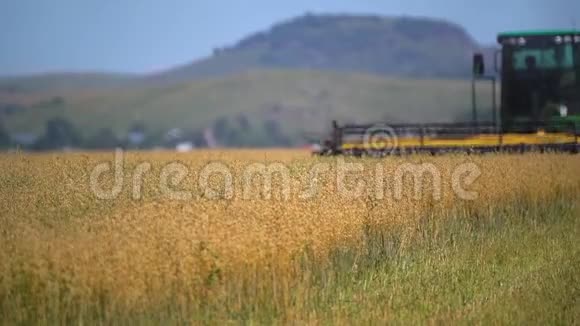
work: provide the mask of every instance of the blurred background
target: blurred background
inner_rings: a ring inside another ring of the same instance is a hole
[[[399,3],[375,0],[332,0],[275,2],[263,0],[237,1],[135,0],[2,0],[0,7],[0,148],[20,148],[33,150],[106,149],[121,147],[132,149],[175,149],[181,151],[211,147],[300,147],[319,140],[330,126],[332,120],[351,122],[383,121],[389,123],[455,122],[468,120],[470,113],[470,82],[472,53],[481,51],[491,62],[498,33],[512,30],[575,29],[580,22],[580,2],[569,0],[518,0],[508,1],[412,0]],[[488,89],[483,86],[477,91],[491,102]],[[484,104],[481,115],[485,118],[488,113]]]

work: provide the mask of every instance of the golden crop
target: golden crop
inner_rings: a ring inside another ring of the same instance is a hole
[[[112,153],[62,154],[7,154],[0,157],[0,304],[5,309],[22,307],[32,294],[38,309],[64,311],[90,305],[105,305],[104,311],[143,311],[172,300],[186,306],[199,305],[208,300],[234,293],[259,292],[270,285],[283,296],[300,270],[305,251],[323,264],[331,250],[344,246],[360,246],[368,228],[400,228],[410,239],[416,234],[419,220],[441,218],[458,209],[501,213],[502,203],[522,200],[544,201],[563,193],[580,198],[580,156],[546,154],[469,156],[461,155],[434,157],[423,156],[377,159],[348,159],[344,161],[363,165],[364,171],[348,173],[344,185],[351,190],[364,181],[364,191],[358,196],[344,196],[338,189],[337,175],[338,163],[336,158],[313,158],[301,151],[210,151],[185,154],[161,153],[127,153],[124,158],[125,184],[117,200],[99,200],[90,189],[91,170],[100,163],[113,161]],[[393,196],[395,184],[393,178],[399,166],[427,163],[436,167],[441,176],[441,199],[431,196],[437,185],[431,178],[422,178],[420,197],[414,193],[412,178],[404,177],[401,196]],[[274,173],[271,198],[267,199],[260,176],[252,178],[248,192],[243,194],[244,174],[250,164],[257,163],[268,165],[275,162],[287,167],[290,183],[289,198],[284,198],[283,177]],[[476,199],[467,201],[458,198],[453,189],[452,174],[463,163],[474,163],[482,174],[466,188],[478,194]],[[160,179],[164,165],[178,162],[188,168],[189,174],[179,183],[171,183],[172,190],[187,191],[192,198],[180,200],[168,198],[161,188]],[[233,194],[229,199],[222,177],[216,174],[209,178],[209,184],[218,198],[208,198],[200,187],[199,174],[209,162],[219,162],[233,171]],[[141,198],[133,199],[133,170],[142,162],[149,162],[152,168],[144,175]],[[327,163],[328,169],[316,175],[311,173],[313,165]],[[317,193],[306,200],[302,195],[312,185],[316,185]],[[112,172],[102,176],[103,188],[113,183]],[[227,303],[236,306],[241,296]]]

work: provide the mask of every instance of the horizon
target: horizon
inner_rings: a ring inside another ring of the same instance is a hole
[[[59,74],[94,74],[147,75],[185,65],[211,56],[213,49],[230,46],[255,33],[268,30],[272,26],[309,13],[319,15],[335,15],[340,14],[358,16],[371,15],[389,17],[419,17],[443,20],[459,25],[480,44],[487,46],[495,44],[495,37],[499,32],[545,29],[575,29],[580,19],[580,5],[570,0],[559,0],[560,7],[540,0],[531,1],[519,0],[508,3],[496,0],[462,6],[460,0],[446,0],[444,4],[432,5],[426,0],[415,0],[400,4],[382,4],[372,0],[361,1],[345,0],[338,1],[320,0],[308,5],[302,0],[291,3],[272,4],[262,0],[254,0],[258,11],[253,6],[237,3],[220,6],[219,1],[212,3],[204,2],[192,4],[184,0],[173,0],[160,7],[151,0],[144,0],[138,4],[125,2],[118,4],[104,3],[92,0],[80,5],[73,0],[47,1],[22,0],[17,3],[10,1],[0,4],[0,17],[8,28],[0,30],[0,47],[11,49],[0,55],[0,76],[4,78]],[[519,12],[519,19],[513,19],[511,12]],[[494,24],[490,24],[492,13]]]

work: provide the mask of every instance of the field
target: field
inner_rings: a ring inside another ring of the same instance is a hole
[[[221,151],[180,154],[160,152],[41,154],[13,153],[0,156],[0,319],[4,324],[25,323],[221,324],[226,323],[279,324],[424,323],[507,323],[574,324],[580,321],[580,157],[562,154],[424,156],[381,159],[312,158],[306,152],[283,150],[255,151]]]

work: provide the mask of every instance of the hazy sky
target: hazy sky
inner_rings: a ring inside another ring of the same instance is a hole
[[[210,0],[0,0],[0,75],[24,74],[42,72],[67,71],[151,72],[192,61],[210,54],[213,48],[232,44],[248,34],[268,28],[274,23],[308,12],[319,13],[365,13],[391,15],[413,15],[443,18],[462,24],[480,42],[493,43],[496,32],[505,30],[539,28],[571,28],[576,24],[580,29],[580,0],[485,0],[473,2],[468,0],[406,0],[398,1],[376,0]]]

